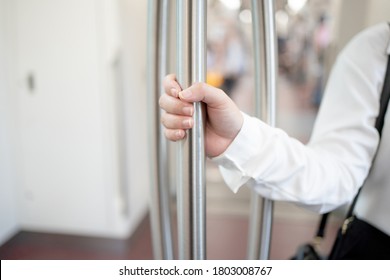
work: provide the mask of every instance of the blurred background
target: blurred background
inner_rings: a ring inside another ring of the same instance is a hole
[[[148,123],[146,59],[147,39],[147,1],[119,0],[0,0],[0,259],[153,259],[149,218],[150,163],[148,159]],[[275,0],[276,10],[275,18],[278,36],[279,71],[277,105],[277,126],[304,143],[308,141],[330,69],[338,53],[355,34],[366,27],[390,18],[390,1],[383,0]],[[250,4],[250,0],[208,0],[207,78],[209,83],[225,90],[244,112],[253,114],[254,75]],[[209,259],[246,259],[250,192],[245,186],[235,195],[225,186],[216,166],[207,160],[207,253]],[[294,253],[296,248],[313,237],[319,219],[318,215],[291,204],[278,202],[275,206],[271,259],[289,259]],[[335,214],[331,218],[322,251],[327,254],[342,216]]]

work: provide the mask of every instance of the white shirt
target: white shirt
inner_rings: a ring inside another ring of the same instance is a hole
[[[379,101],[382,90],[390,46],[390,29],[387,23],[382,23],[366,30],[355,36],[339,56],[332,70],[311,138],[307,146],[290,137],[282,130],[272,127],[257,119],[244,114],[244,123],[237,137],[223,154],[213,159],[219,166],[223,177],[228,186],[235,192],[244,184],[254,188],[261,196],[274,200],[291,201],[318,212],[328,212],[344,204],[351,202],[367,176],[379,143],[379,135],[375,127],[375,121],[379,111]],[[390,110],[388,110],[378,153],[375,162],[355,208],[356,215],[390,235]]]

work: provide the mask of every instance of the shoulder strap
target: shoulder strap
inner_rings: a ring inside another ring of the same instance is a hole
[[[384,121],[389,102],[390,94],[390,56],[388,56],[387,69],[386,71],[384,83],[380,100],[380,108],[378,116],[376,120],[375,127],[377,129],[380,136],[381,138],[384,124]],[[358,197],[364,184],[363,185],[359,190],[354,199],[347,213],[347,218],[351,216],[352,216]]]

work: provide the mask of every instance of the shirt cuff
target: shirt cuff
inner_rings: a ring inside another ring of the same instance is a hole
[[[261,128],[263,127],[267,129],[267,125],[256,118],[251,117],[242,112],[244,120],[242,128],[234,140],[229,146],[224,153],[211,159],[214,162],[219,165],[220,171],[226,183],[233,192],[237,192],[240,187],[247,182],[251,178],[245,172],[243,166],[255,155],[259,153],[259,149],[261,149],[261,141],[262,137]]]

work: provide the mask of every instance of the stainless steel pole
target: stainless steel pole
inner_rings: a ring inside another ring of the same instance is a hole
[[[178,230],[178,255],[180,260],[189,260],[192,256],[192,236],[191,213],[191,208],[192,194],[190,190],[190,147],[189,143],[190,139],[187,137],[186,139],[179,142],[177,148],[177,184],[177,208]],[[178,0],[177,5],[177,80],[182,88],[187,88],[190,84],[191,63],[190,50],[190,13],[191,9],[189,0]]]
[[[261,1],[256,0],[252,0],[251,4],[252,18],[253,49],[255,71],[255,75],[254,79],[255,83],[255,116],[261,119],[263,118],[262,113],[265,111],[261,104],[265,104],[264,97],[266,92],[265,73],[265,59],[263,25],[263,6]],[[248,235],[247,259],[258,260],[260,253],[261,220],[261,207],[260,209],[261,198],[253,189],[251,197],[251,206]]]
[[[275,126],[275,105],[277,68],[276,33],[274,19],[274,5],[273,0],[261,0],[263,1],[252,0],[252,13],[253,33],[255,64],[256,115],[271,126]],[[249,229],[248,254],[248,259],[269,259],[272,230],[273,208],[273,201],[266,199],[262,199],[254,192],[252,196],[251,207],[251,213]]]
[[[193,259],[200,260],[206,259],[206,203],[205,158],[204,128],[205,118],[205,108],[201,102],[194,103],[194,126],[191,132],[192,142],[192,181],[193,203],[192,208],[193,230],[193,237],[194,241],[193,248]],[[206,55],[207,11],[207,0],[193,0],[192,27],[192,83],[202,82],[206,82]]]
[[[151,194],[150,209],[152,233],[153,250],[155,259],[173,259],[173,247],[172,240],[168,173],[165,167],[168,165],[167,148],[167,143],[163,134],[159,119],[160,119],[160,111],[157,106],[159,97],[163,90],[161,85],[163,77],[167,74],[168,62],[167,64],[168,48],[168,25],[169,11],[168,0],[159,1],[157,0],[149,0],[148,5],[148,76],[150,80],[148,83],[148,103],[150,115],[149,120],[149,152],[151,179]]]
[[[204,167],[205,163],[204,146],[204,130],[203,126],[204,112],[200,103],[194,103],[194,125],[193,129],[189,130],[186,139],[181,141],[178,146],[178,167],[177,165],[178,175],[177,205],[178,211],[178,235],[179,259],[206,259],[205,222],[205,174]],[[206,13],[206,0],[182,0],[177,2],[177,79],[182,88],[186,88],[195,82],[205,82]]]
[[[157,109],[156,127],[158,132],[158,174],[160,191],[161,211],[163,242],[163,256],[165,260],[173,260],[173,252],[172,229],[170,205],[171,205],[170,193],[169,170],[168,142],[164,134],[164,130],[160,121],[162,110]],[[157,106],[160,95],[164,94],[163,81],[164,77],[168,74],[169,66],[169,34],[170,26],[169,22],[170,16],[170,0],[160,0],[159,15],[159,52],[158,61],[159,65],[158,80],[158,85],[160,85],[160,91],[157,93],[156,108]]]
[[[276,97],[277,79],[278,67],[277,44],[277,40],[275,24],[275,15],[274,0],[264,0],[264,31],[265,37],[266,69],[266,73],[267,101],[266,99],[267,112],[265,120],[270,126],[275,126],[276,106]],[[270,254],[271,237],[272,231],[273,209],[273,202],[267,199],[263,199],[263,205],[262,225],[261,244],[260,259],[268,259]]]

